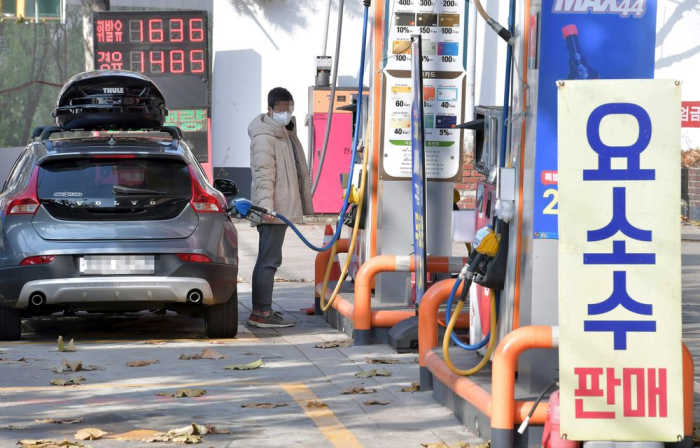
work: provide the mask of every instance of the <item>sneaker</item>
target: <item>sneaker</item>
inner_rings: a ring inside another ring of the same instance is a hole
[[[248,325],[254,326],[260,328],[276,328],[291,327],[295,325],[295,323],[290,321],[285,320],[280,312],[272,312],[269,316],[264,316],[257,314],[251,313],[251,314],[247,322]]]

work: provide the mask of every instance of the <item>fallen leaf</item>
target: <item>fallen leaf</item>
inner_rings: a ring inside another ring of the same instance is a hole
[[[439,442],[437,443],[421,444],[422,447],[429,448],[489,448],[490,444],[487,442],[483,444],[475,444],[473,445],[466,442],[456,442],[450,445],[444,442]]]
[[[144,344],[151,345],[155,345],[159,346],[164,345],[167,343],[163,341],[145,341]]]
[[[372,394],[377,392],[377,390],[375,389],[365,389],[364,387],[358,386],[359,387],[354,387],[346,389],[341,392],[343,394]]]
[[[0,364],[19,364],[26,363],[26,359],[22,358],[18,360],[15,361],[10,359],[0,358]]]
[[[57,341],[58,343],[58,351],[61,352],[75,352],[76,350],[75,346],[74,345],[74,339],[70,340],[67,345],[65,344],[62,336],[59,336]]]
[[[352,346],[352,340],[345,340],[341,341],[334,341],[326,342],[315,345],[316,348],[326,349],[331,348],[348,347]]]
[[[211,341],[208,343],[215,345],[222,345],[226,344],[226,341]]]
[[[180,389],[175,392],[171,394],[169,393],[158,393],[157,396],[165,396],[177,398],[190,397],[197,397],[206,394],[206,390],[198,389]]]
[[[364,404],[368,406],[371,405],[387,405],[391,403],[391,401],[385,400],[369,400],[364,402]]]
[[[403,364],[403,362],[402,361],[398,359],[382,357],[383,358],[370,358],[366,357],[365,359],[368,364]]]
[[[306,406],[308,408],[317,408],[328,407],[328,405],[321,401],[315,400],[307,403]]]
[[[104,431],[97,428],[85,428],[78,431],[74,436],[75,439],[80,440],[96,440],[101,438],[105,435],[110,434]]]
[[[50,384],[53,385],[61,386],[76,385],[82,384],[82,382],[86,380],[85,379],[84,377],[72,376],[74,377],[70,377],[67,379],[55,379],[51,380]]]
[[[262,360],[263,359],[259,359],[255,361],[247,364],[231,365],[225,367],[224,369],[229,370],[250,370],[257,369],[263,366],[264,364]]]
[[[381,376],[385,377],[392,376],[392,372],[388,371],[384,369],[376,370],[377,369],[373,369],[369,371],[357,372],[354,377],[363,378],[368,378],[377,376]]]
[[[131,361],[126,363],[127,367],[141,367],[148,366],[150,365],[159,363],[159,361],[157,360],[140,360],[136,361]]]
[[[222,359],[229,358],[229,355],[224,355],[212,349],[208,348],[202,351],[202,353],[195,354],[191,355],[187,355],[181,354],[179,358],[181,360],[187,360],[210,359]]]
[[[418,382],[412,382],[410,386],[405,387],[401,389],[401,392],[411,392],[411,393],[415,392],[420,391],[420,383]]]
[[[288,406],[288,404],[283,402],[279,402],[281,403],[250,403],[242,405],[240,406],[243,408],[254,408],[269,409],[273,409],[279,407],[283,407]]]
[[[151,430],[140,429],[118,434],[114,434],[104,437],[107,439],[111,439],[119,441],[141,441],[146,438],[151,437],[154,435],[159,433],[159,431]]]
[[[39,419],[35,420],[35,423],[50,424],[75,424],[82,423],[83,419],[82,418],[72,419],[59,419],[47,418],[45,419]]]
[[[93,365],[87,366],[83,366],[82,361],[74,362],[70,362],[64,359],[60,367],[53,369],[53,372],[58,373],[74,372],[83,371],[102,370],[106,370],[102,367]]]
[[[77,442],[73,442],[66,440],[58,442],[52,440],[42,439],[26,439],[24,440],[20,440],[17,444],[22,446],[22,448],[60,448],[64,447],[85,448],[89,448],[84,445]]]
[[[23,426],[7,425],[9,426],[6,426],[2,429],[13,430],[28,430],[33,428],[30,426]]]

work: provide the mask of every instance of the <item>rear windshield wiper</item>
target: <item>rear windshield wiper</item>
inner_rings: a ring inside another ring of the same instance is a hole
[[[135,188],[127,187],[119,185],[115,185],[113,188],[113,193],[116,193],[124,195],[142,195],[146,194],[157,195],[166,195],[169,193],[164,192],[146,189]]]

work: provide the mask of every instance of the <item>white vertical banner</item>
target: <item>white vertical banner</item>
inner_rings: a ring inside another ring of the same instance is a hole
[[[559,206],[559,282],[561,433],[571,440],[674,441],[683,435],[682,329],[680,228],[678,214],[680,199],[680,83],[672,80],[600,80],[558,82]]]

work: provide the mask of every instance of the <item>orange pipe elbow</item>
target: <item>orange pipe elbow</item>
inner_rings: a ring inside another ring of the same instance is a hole
[[[323,282],[328,263],[330,259],[332,248],[326,251],[318,253],[315,259],[315,285],[322,284]],[[339,239],[336,253],[347,253],[349,249],[349,239]],[[320,293],[315,289],[315,298],[320,298]]]
[[[529,326],[516,329],[507,335],[499,344],[494,355],[492,366],[492,405],[491,428],[512,430],[514,426],[514,416],[516,411],[514,395],[516,367],[519,355],[529,349],[544,349],[558,346],[558,340],[554,342],[552,326]],[[520,408],[526,415],[529,408]]]
[[[427,351],[438,346],[438,312],[441,304],[447,300],[457,279],[446,279],[435,284],[427,290],[419,306],[419,332],[418,336],[419,340],[419,365],[425,368],[425,355]],[[461,285],[457,293],[461,293],[462,287]]]

